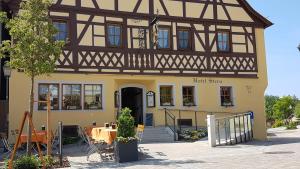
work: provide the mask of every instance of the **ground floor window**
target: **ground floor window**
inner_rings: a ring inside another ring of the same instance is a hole
[[[233,100],[232,91],[232,87],[226,86],[222,86],[224,87],[220,87],[221,104],[221,106],[233,106]]]
[[[183,101],[182,99],[183,103],[183,106],[194,106],[195,104],[194,98],[195,96],[195,87],[193,86],[183,86],[182,89],[182,93],[183,99],[182,97]]]
[[[79,84],[64,84],[62,85],[63,93],[62,108],[65,110],[76,110],[81,109],[81,85]]]
[[[174,106],[173,91],[173,86],[160,86],[160,105],[163,106]]]
[[[84,85],[84,109],[90,110],[101,109],[102,109],[102,85],[86,84],[88,85]]]
[[[59,108],[59,84],[39,84],[38,89],[38,101],[39,101],[38,105],[38,109],[41,110],[47,110],[47,105],[46,101],[47,101],[48,94],[50,91],[51,105],[51,110],[58,110]]]

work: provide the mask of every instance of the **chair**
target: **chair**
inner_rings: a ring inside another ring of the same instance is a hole
[[[53,135],[53,131],[52,134],[52,138],[50,139],[52,139],[51,143],[52,145],[52,149],[54,149],[54,150],[58,148],[59,146],[59,139],[58,130],[56,129]]]
[[[138,148],[140,151],[141,152],[142,152],[142,148],[139,146],[141,143],[143,138],[144,130],[145,126],[143,125],[138,125],[137,129],[136,136],[138,139]]]
[[[136,135],[137,139],[138,137],[138,141],[140,144],[143,138],[144,130],[145,126],[143,125],[138,125]]]
[[[80,126],[78,126],[78,135],[80,138],[80,142],[78,143],[81,147],[82,144],[86,144],[82,147],[82,149],[85,148],[86,145],[88,145],[88,141],[85,135],[85,130],[82,130],[84,129]]]
[[[89,157],[94,153],[98,153],[103,161],[106,157],[106,153],[105,149],[108,147],[106,143],[103,141],[96,142],[91,139],[85,131],[84,130],[84,135],[86,142],[87,140],[88,145],[87,152],[88,150],[87,155],[87,161],[89,161]]]
[[[2,137],[1,140],[4,146],[4,150],[5,148],[6,152],[4,152],[3,156],[1,156],[2,159],[9,158],[11,154],[12,153],[14,148],[13,144],[10,144],[8,140],[6,139],[8,138]],[[18,150],[16,153],[16,157],[18,157],[24,154],[25,152]],[[3,158],[4,157],[6,158]]]

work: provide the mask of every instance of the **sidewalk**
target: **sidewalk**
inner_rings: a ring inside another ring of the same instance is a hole
[[[209,148],[206,140],[193,143],[178,143],[156,144],[142,144],[144,154],[142,160],[134,163],[118,164],[111,162],[101,162],[99,159],[99,155],[95,154],[89,159],[92,161],[86,161],[86,156],[82,152],[78,152],[79,148],[73,149],[65,150],[70,154],[68,157],[72,167],[70,168],[109,168],[132,169],[175,169],[179,168],[188,169],[214,169],[218,168],[227,169],[278,169],[300,169],[300,129],[296,130],[285,130],[282,128],[268,130],[269,140],[264,142],[255,141],[250,143],[231,146],[226,146],[214,148]]]

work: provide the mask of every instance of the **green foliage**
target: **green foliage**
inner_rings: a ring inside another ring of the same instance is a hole
[[[51,156],[44,156],[43,160],[45,161],[46,168],[51,168],[55,163],[55,161],[53,157]]]
[[[297,129],[297,123],[295,122],[290,122],[287,126],[286,124],[287,130],[292,130]]]
[[[41,163],[41,162],[38,157],[32,156],[21,156],[21,157],[14,161],[13,164],[13,168],[16,169],[38,169]]]
[[[273,121],[275,120],[273,114],[274,114],[273,111],[274,113],[273,107],[279,99],[279,97],[278,96],[266,95],[265,98],[265,103],[266,113],[266,117],[268,121]]]
[[[121,113],[118,119],[118,125],[117,140],[120,141],[125,142],[134,138],[135,136],[135,130],[134,119],[131,115],[131,110],[127,107],[123,109],[122,108]]]
[[[295,97],[290,96],[287,96],[280,98],[275,104],[273,107],[274,113],[273,115],[275,119],[279,119],[281,120],[288,119],[294,112],[296,105],[298,101],[299,100]]]
[[[298,118],[300,118],[300,102],[298,102],[295,108],[295,116]]]
[[[10,65],[12,68],[24,70],[25,74],[30,77],[34,77],[40,75],[47,74],[53,72],[55,68],[55,63],[61,53],[61,50],[65,42],[59,41],[55,41],[53,37],[58,32],[54,26],[51,22],[48,14],[49,10],[48,10],[52,3],[52,0],[27,0],[26,3],[23,1],[20,6],[22,12],[20,12],[12,19],[7,19],[6,13],[0,12],[0,21],[5,23],[6,28],[8,29],[11,36],[12,40],[3,41],[0,47],[0,58],[8,56],[10,57]]]
[[[189,141],[196,141],[205,137],[207,137],[208,133],[207,134],[207,129],[202,129],[197,131],[195,130],[186,129],[188,130],[184,130],[180,132],[179,130],[178,135],[179,133],[179,138],[180,140]]]
[[[275,128],[284,126],[284,121],[283,120],[279,120],[277,118],[272,126],[272,128]]]

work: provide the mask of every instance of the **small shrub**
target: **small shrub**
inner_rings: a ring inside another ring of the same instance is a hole
[[[181,140],[188,141],[196,141],[201,139],[202,138],[206,137],[208,134],[207,135],[207,130],[205,129],[197,130],[199,131],[193,130],[191,130],[187,129],[189,130],[178,131],[179,135],[179,139]]]
[[[276,128],[279,127],[284,126],[284,122],[281,120],[275,120],[274,125],[273,123],[272,128]]]
[[[287,126],[286,124],[287,130],[292,130],[297,129],[297,123],[295,122],[290,122]]]
[[[53,157],[51,156],[44,156],[43,160],[45,161],[46,168],[51,168],[55,163],[55,161]]]
[[[21,156],[21,157],[14,161],[13,164],[13,169],[38,169],[41,163],[41,162],[38,157],[32,156]]]
[[[118,119],[118,126],[117,137],[117,141],[126,142],[137,139],[135,137],[135,127],[134,122],[135,124],[134,118],[130,115],[131,111],[128,107],[125,108],[121,110],[121,114]]]

